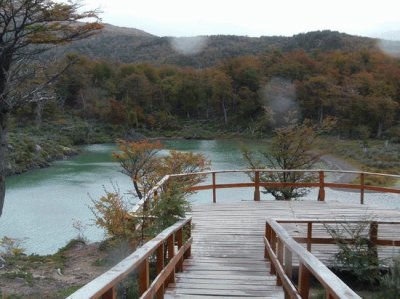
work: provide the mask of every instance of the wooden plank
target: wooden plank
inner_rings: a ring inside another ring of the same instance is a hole
[[[199,295],[203,295],[226,296],[230,296],[234,297],[239,296],[249,296],[247,297],[255,296],[278,295],[282,294],[282,290],[270,290],[266,291],[262,290],[259,291],[255,290],[221,290],[215,289],[211,290],[205,289],[178,288],[169,288],[166,290],[166,294],[182,294]]]
[[[176,283],[185,282],[183,283],[204,284],[214,284],[212,283],[219,284],[227,285],[231,284],[245,286],[275,286],[275,281],[272,277],[268,277],[262,280],[243,280],[243,277],[238,277],[237,279],[219,278],[214,276],[210,278],[199,276],[196,277],[177,277],[176,282]]]
[[[267,292],[272,290],[277,291],[281,290],[279,287],[272,285],[253,284],[251,285],[241,284],[245,282],[244,280],[238,281],[236,285],[229,285],[221,282],[201,283],[190,281],[192,282],[177,282],[174,284],[169,284],[168,288],[176,288],[197,289],[221,290],[230,290],[263,291]]]
[[[265,223],[268,217],[294,219],[298,218],[305,222],[298,224],[287,223],[283,224],[290,233],[298,237],[307,239],[307,223],[311,220],[336,215],[340,215],[348,220],[357,220],[369,210],[373,210],[375,217],[396,221],[400,218],[400,210],[381,208],[372,208],[368,205],[351,204],[332,202],[328,200],[324,202],[311,202],[307,201],[291,202],[262,201],[258,202],[251,201],[228,203],[221,202],[214,204],[195,205],[191,213],[194,225],[192,233],[193,237],[192,257],[184,262],[183,273],[177,273],[175,286],[179,288],[183,286],[188,294],[183,294],[176,290],[167,292],[164,298],[212,298],[218,296],[230,298],[235,295],[239,298],[251,295],[230,294],[226,295],[220,292],[196,294],[199,290],[206,288],[211,292],[213,283],[218,288],[223,288],[236,291],[241,284],[247,289],[252,287],[261,288],[273,285],[276,278],[269,274],[269,264],[264,258],[264,248],[263,243]],[[335,244],[320,245],[315,243],[312,247],[312,253],[325,262],[329,262],[336,251]],[[321,240],[329,236],[322,224],[313,224],[312,238]],[[384,236],[388,240],[390,235],[395,236],[398,232],[391,230],[389,226],[385,228],[379,225],[379,236]],[[294,255],[292,260],[294,269],[298,267],[298,258]],[[283,291],[278,291],[274,298],[284,298]],[[383,251],[379,248],[379,254],[389,255],[389,251]],[[190,290],[191,284],[197,291]],[[360,194],[355,193],[358,199]],[[302,244],[304,249],[307,244]],[[257,297],[265,297],[264,294]],[[396,239],[400,239],[398,235]]]
[[[181,294],[176,294],[172,295],[168,294],[165,294],[164,297],[166,299],[170,299],[174,298],[179,299],[193,299],[193,295]],[[281,296],[274,294],[272,294],[268,296],[251,296],[250,298],[254,299],[278,299],[282,298],[283,299],[283,295]],[[202,295],[198,294],[197,296],[196,294],[196,298],[205,299],[216,299],[215,297],[216,296],[212,296]],[[232,296],[218,296],[218,299],[232,299]],[[244,297],[240,296],[235,296],[235,299],[249,299],[249,298],[248,296]]]

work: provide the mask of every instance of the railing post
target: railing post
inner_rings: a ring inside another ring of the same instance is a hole
[[[156,266],[157,276],[164,268],[164,243],[162,243],[157,249],[157,262]],[[164,285],[161,285],[160,289],[157,291],[156,298],[159,299],[163,299],[164,297]]]
[[[301,297],[302,298],[309,298],[309,283],[310,273],[308,269],[301,263],[299,265],[298,285],[298,290]]]
[[[149,264],[148,259],[145,259],[140,267],[139,272],[139,294],[141,295],[145,292],[146,292],[150,284],[149,271]]]
[[[364,188],[365,184],[364,179],[365,181],[365,177],[364,173],[360,173],[360,203],[363,204],[364,204]]]
[[[260,184],[260,173],[259,171],[255,171],[255,176],[254,180],[255,186],[254,197],[254,201],[260,201],[260,193],[259,186],[260,188],[259,182]]]
[[[285,273],[290,280],[292,280],[293,267],[292,266],[292,253],[289,248],[285,247]],[[286,290],[285,291],[285,298],[290,298],[290,297]]]
[[[283,266],[283,259],[284,247],[283,243],[279,237],[277,240],[277,254],[278,260],[281,266],[282,264]],[[282,281],[278,274],[277,279],[277,286],[281,286],[282,285]]]
[[[192,225],[191,220],[189,220],[186,225],[187,229],[187,239],[190,239],[191,235],[191,231]],[[191,245],[186,251],[184,254],[184,257],[185,259],[190,257],[191,255]]]
[[[326,299],[334,299],[334,297],[329,290],[326,290]]]
[[[375,220],[370,223],[369,234],[368,251],[372,254],[372,258],[369,259],[371,263],[370,268],[371,266],[371,271],[379,271],[379,265],[377,244],[378,234],[378,224]]]
[[[272,231],[270,226],[267,221],[265,231],[265,236],[269,243],[270,245],[271,243],[271,231]],[[268,252],[266,248],[266,246],[264,246],[264,258],[268,258],[271,262],[271,258],[269,257]]]
[[[213,203],[216,203],[216,174],[214,171],[212,174],[212,178],[213,194]]]
[[[270,245],[272,250],[276,255],[276,243],[277,239],[275,231],[274,232],[271,228],[271,238]],[[276,270],[274,265],[273,262],[270,262],[270,272],[273,276],[274,275],[276,274]]]
[[[307,249],[310,253],[311,252],[312,240],[312,222],[308,222],[307,225]]]
[[[110,288],[107,292],[103,294],[101,298],[104,299],[114,299],[118,298],[116,296],[116,291],[115,287],[111,287],[113,288]]]
[[[325,187],[324,181],[324,177],[325,177],[324,171],[320,171],[319,174],[319,186],[318,201],[325,201],[325,191],[324,187]]]
[[[167,242],[167,246],[168,258],[169,262],[174,256],[175,255],[174,250],[174,234],[172,234],[168,237]],[[169,283],[175,283],[175,270],[174,268],[171,274],[168,278],[167,281],[167,286],[168,284]]]
[[[177,241],[178,251],[183,245],[183,227],[181,227],[176,233],[176,237]],[[182,256],[176,266],[176,272],[182,272],[183,270],[183,256]]]

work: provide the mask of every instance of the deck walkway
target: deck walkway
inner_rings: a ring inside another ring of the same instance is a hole
[[[283,290],[275,285],[275,277],[269,274],[269,264],[264,258],[264,248],[263,237],[267,218],[329,219],[338,220],[363,220],[367,219],[400,221],[400,209],[377,207],[376,206],[331,202],[293,201],[295,202],[267,201],[256,202],[252,201],[245,201],[230,204],[222,203],[198,205],[194,206],[192,211],[194,228],[192,233],[193,237],[192,255],[190,259],[185,260],[183,272],[177,274],[175,284],[170,284],[166,291],[165,298],[205,298],[218,296],[220,298],[245,298],[249,297],[262,298],[284,298]],[[312,253],[327,264],[330,260],[334,249],[331,245],[313,245]],[[287,229],[293,235],[305,235],[304,229],[300,225],[288,224]],[[400,234],[400,230],[389,229],[386,234]],[[384,254],[390,254],[394,250],[389,248]]]

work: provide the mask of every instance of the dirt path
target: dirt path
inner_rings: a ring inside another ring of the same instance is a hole
[[[357,171],[361,170],[357,168],[351,164],[344,160],[334,156],[330,155],[325,155],[321,156],[320,160],[329,165],[329,168],[333,170],[353,171]],[[349,183],[353,181],[353,180],[357,178],[357,174],[349,173],[344,173],[342,174],[338,174],[338,175],[335,181],[337,183]]]

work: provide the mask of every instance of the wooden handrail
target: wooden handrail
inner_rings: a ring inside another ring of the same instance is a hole
[[[242,170],[222,170],[206,171],[195,173],[189,173],[173,174],[165,176],[155,187],[150,190],[147,194],[134,208],[131,212],[137,212],[146,200],[152,200],[156,194],[158,195],[164,184],[173,178],[180,178],[190,176],[201,176],[212,175],[211,184],[197,185],[190,188],[190,191],[212,190],[212,200],[215,204],[217,200],[217,190],[229,188],[254,188],[254,200],[258,201],[260,198],[260,187],[279,188],[287,187],[302,188],[319,188],[318,197],[318,201],[325,201],[325,188],[347,189],[360,191],[360,203],[364,205],[364,197],[365,191],[378,192],[382,192],[400,194],[400,188],[365,185],[365,176],[377,176],[395,179],[400,179],[400,175],[396,175],[368,172],[353,171],[333,170],[311,169],[296,169],[292,170],[272,169],[244,169]],[[261,173],[282,173],[282,172],[305,173],[315,173],[318,180],[314,182],[281,182],[263,181],[259,178]],[[251,173],[254,181],[243,183],[217,183],[217,174],[228,174],[231,173]],[[350,174],[357,174],[360,179],[360,184],[348,183],[344,183],[326,182],[325,177],[327,173]]]
[[[282,284],[287,298],[308,298],[309,292],[310,275],[312,275],[319,281],[326,291],[327,298],[336,298],[338,299],[345,298],[349,299],[354,298],[361,298],[342,281],[321,262],[317,258],[296,242],[278,222],[272,219],[268,219],[266,226],[266,235],[264,239],[266,251],[266,256],[271,262],[271,273],[277,273],[277,284]],[[297,288],[290,278],[289,272],[292,267],[291,262],[292,262],[291,255],[296,255],[299,260],[299,271]],[[290,258],[285,259],[285,264],[282,258],[285,251],[285,256],[290,252]]]
[[[311,244],[333,244],[337,243],[330,237],[317,237],[319,238],[312,237],[312,230],[315,224],[336,224],[341,223],[354,224],[358,224],[367,223],[371,227],[373,226],[378,232],[378,226],[383,224],[386,225],[400,225],[400,221],[378,220],[380,221],[372,220],[371,221],[365,220],[350,220],[342,221],[326,219],[324,220],[320,219],[316,220],[308,219],[275,219],[278,223],[283,224],[307,224],[307,237],[296,237],[292,238],[297,242],[302,243],[307,243],[307,248],[311,253]],[[378,238],[378,234],[377,233],[373,240],[373,244],[381,246],[400,246],[400,240]],[[353,241],[350,239],[344,239],[344,241]]]
[[[152,298],[156,295],[162,298],[163,294],[163,286],[175,278],[175,271],[180,271],[183,259],[189,256],[192,242],[192,238],[190,235],[192,217],[188,217],[180,221],[166,229],[154,238],[146,243],[130,255],[106,272],[93,280],[78,290],[66,299],[99,298],[116,298],[116,287],[122,280],[135,271],[138,271],[139,290],[142,298]],[[156,270],[158,275],[150,285],[149,274],[149,258],[156,252],[157,259]],[[164,265],[164,248],[166,242],[168,257],[168,264]],[[185,243],[183,237],[183,231],[186,227],[189,235]],[[175,246],[178,246],[178,252],[174,252]]]
[[[329,219],[320,219],[316,220],[308,219],[268,219],[266,225],[265,236],[264,240],[265,244],[265,257],[269,258],[271,262],[271,273],[276,273],[278,277],[277,284],[283,286],[287,295],[291,298],[308,298],[310,274],[316,277],[326,290],[327,294],[334,298],[359,298],[348,292],[348,287],[345,287],[343,282],[338,282],[338,278],[332,278],[334,274],[326,267],[320,265],[322,264],[316,257],[311,254],[311,244],[335,244],[336,242],[332,237],[322,238],[323,237],[312,238],[313,224],[336,224],[340,223],[353,224],[368,223],[369,228],[368,232],[368,236],[370,243],[376,250],[376,246],[400,246],[400,240],[386,239],[379,238],[378,233],[378,226],[383,224],[388,225],[400,225],[400,221],[388,221],[384,220],[374,221],[353,220],[347,221],[341,221]],[[291,237],[280,224],[294,224],[307,224],[307,233],[306,237]],[[292,272],[292,255],[298,256],[299,260],[299,278],[297,286],[291,281]],[[298,243],[307,243],[307,249],[299,245]],[[285,263],[283,264],[282,255],[285,254]],[[352,243],[353,239],[343,239]]]

